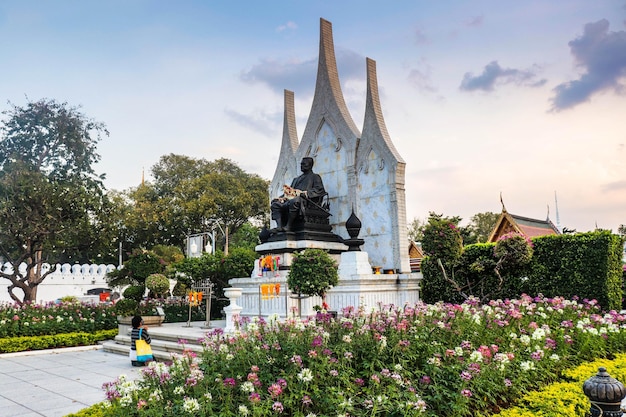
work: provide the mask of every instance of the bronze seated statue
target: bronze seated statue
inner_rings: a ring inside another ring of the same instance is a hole
[[[302,174],[293,180],[291,186],[285,185],[281,196],[271,201],[271,209],[272,219],[277,222],[277,227],[269,230],[266,241],[311,239],[327,241],[337,241],[338,237],[331,233],[332,227],[329,221],[330,214],[328,193],[325,191],[321,177],[312,171],[313,159],[309,157],[304,157],[301,162]]]

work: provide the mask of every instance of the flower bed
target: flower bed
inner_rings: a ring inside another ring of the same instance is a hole
[[[608,357],[626,349],[626,318],[614,312],[601,314],[594,302],[524,297],[519,300],[493,302],[481,306],[474,299],[460,305],[443,304],[406,306],[402,308],[383,306],[372,312],[345,310],[340,320],[300,320],[241,323],[245,331],[233,338],[215,331],[204,340],[205,350],[198,358],[190,352],[175,359],[171,367],[159,362],[146,368],[142,380],[131,382],[121,379],[106,385],[108,406],[102,409],[105,416],[249,415],[332,416],[487,416],[507,407],[525,392],[558,380],[566,369],[598,357]]]
[[[90,333],[101,330],[117,329],[116,316],[110,305],[73,302],[63,302],[61,303],[33,304],[29,303],[22,305],[4,303],[0,304],[0,338],[30,336],[51,335],[76,332],[86,332]]]

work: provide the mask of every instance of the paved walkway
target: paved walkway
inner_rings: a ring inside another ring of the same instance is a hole
[[[103,383],[112,381],[122,374],[126,375],[129,380],[141,377],[141,368],[132,366],[128,356],[103,351],[101,345],[82,347],[0,354],[0,417],[62,417],[105,400],[105,392],[102,388]],[[177,334],[182,338],[200,338],[206,332],[202,322],[194,322],[191,327],[186,327],[186,323],[165,324],[159,328],[154,328],[154,332]],[[221,327],[225,325],[223,321],[214,321],[211,326]]]
[[[105,392],[102,388],[103,383],[115,380],[119,375],[124,374],[130,379],[138,378],[142,368],[132,367],[128,357],[103,351],[99,345],[90,347],[68,348],[27,352],[0,354],[0,415],[4,417],[62,417],[88,407],[105,399]]]

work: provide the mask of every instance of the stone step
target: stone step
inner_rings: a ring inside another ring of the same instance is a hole
[[[168,323],[161,326],[150,327],[149,331],[151,339],[151,345],[153,354],[157,360],[170,360],[173,353],[181,354],[184,349],[190,349],[195,352],[202,352],[202,345],[200,341],[207,333],[216,328],[224,327],[225,321],[211,321],[211,329],[206,329],[203,322],[193,322],[190,327],[185,323]],[[120,333],[112,340],[102,343],[103,349],[108,352],[115,353],[128,356],[131,344],[130,329],[126,326],[120,326]]]

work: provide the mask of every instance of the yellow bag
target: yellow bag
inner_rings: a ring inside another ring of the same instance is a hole
[[[139,340],[135,340],[135,344],[137,355],[137,361],[141,362],[145,362],[153,359],[153,355],[151,347],[146,341],[141,339],[143,329],[140,329],[139,334]]]

